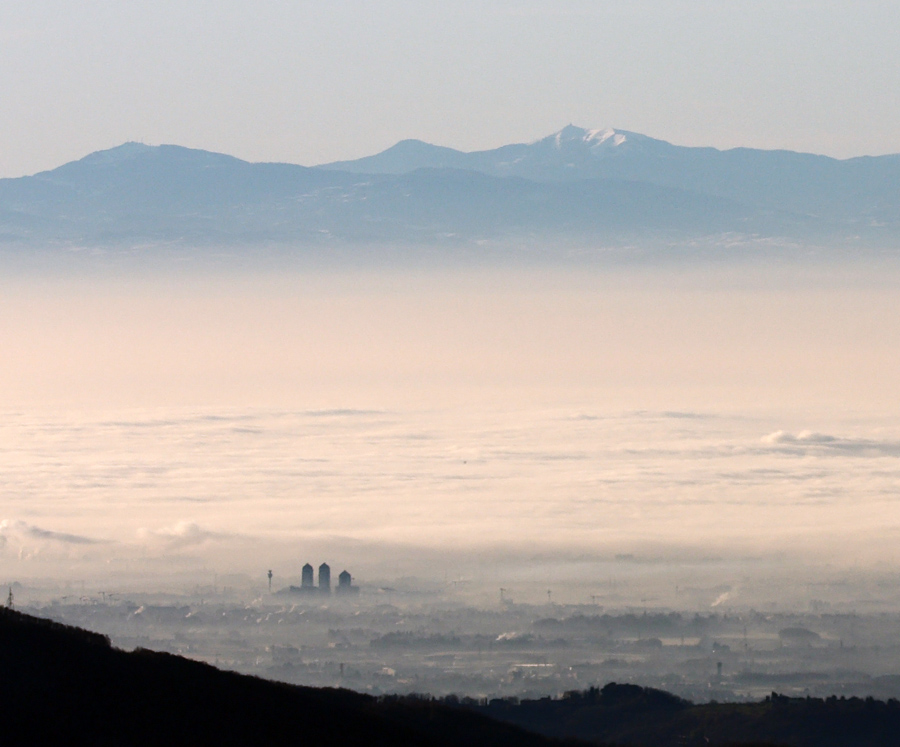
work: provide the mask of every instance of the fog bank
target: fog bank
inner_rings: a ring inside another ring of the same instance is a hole
[[[481,573],[488,584],[502,583],[526,566],[528,579],[553,577],[535,564],[578,580],[577,562],[607,562],[622,554],[650,563],[753,562],[897,568],[900,420],[894,387],[900,326],[898,274],[891,264],[763,265],[747,263],[665,268],[510,268],[338,271],[324,268],[271,273],[86,273],[75,279],[13,275],[0,282],[0,330],[5,362],[0,370],[1,550],[14,577],[90,574],[95,572],[197,574],[238,571],[253,574],[276,563],[285,579],[309,559],[352,564],[354,573],[382,580],[414,571],[437,579]]]

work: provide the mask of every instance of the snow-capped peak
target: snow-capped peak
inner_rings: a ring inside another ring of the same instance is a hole
[[[592,148],[604,145],[608,147],[616,147],[621,145],[626,142],[628,136],[609,127],[604,129],[592,130],[586,134],[585,141],[590,143]]]
[[[578,144],[583,144],[593,151],[601,148],[605,149],[620,146],[628,140],[627,135],[612,128],[594,129],[590,130],[578,127],[570,124],[555,134],[543,139],[542,143],[549,141],[557,149]]]

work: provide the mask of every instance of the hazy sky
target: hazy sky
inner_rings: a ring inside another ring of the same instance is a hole
[[[900,3],[883,0],[616,0],[457,0],[439,3],[428,0],[331,0],[327,2],[256,0],[137,0],[126,3],[103,0],[34,0],[0,4],[0,177],[29,174],[128,140],[178,144],[226,152],[251,160],[275,160],[311,164],[371,154],[409,136],[468,150],[537,139],[571,122],[582,126],[630,129],[681,144],[798,149],[838,156],[900,152],[900,44]]]

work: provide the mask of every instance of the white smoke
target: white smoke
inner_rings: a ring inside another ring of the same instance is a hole
[[[715,608],[721,605],[732,598],[734,596],[734,592],[728,591],[719,595],[716,599],[711,605],[711,608]]]

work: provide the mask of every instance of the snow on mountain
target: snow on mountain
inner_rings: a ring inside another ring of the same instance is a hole
[[[626,133],[617,131],[611,128],[589,130],[570,124],[561,130],[545,138],[535,141],[536,143],[551,142],[559,151],[571,144],[582,144],[593,150],[599,147],[618,147],[627,141]]]
[[[628,131],[611,128],[587,129],[570,124],[559,131],[530,144],[534,149],[551,150],[561,154],[573,155],[579,153],[599,158],[617,156],[627,153],[660,153],[677,147],[666,142]]]

